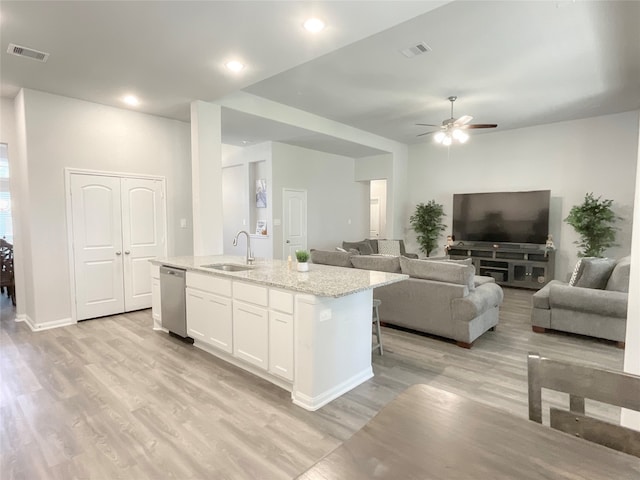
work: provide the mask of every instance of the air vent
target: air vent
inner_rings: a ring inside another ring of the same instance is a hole
[[[7,52],[8,53],[18,56],[25,57],[42,62],[46,62],[49,56],[49,53],[42,52],[25,47],[13,44],[9,44]]]
[[[399,51],[406,57],[409,58],[428,52],[432,50],[425,42],[421,42]]]

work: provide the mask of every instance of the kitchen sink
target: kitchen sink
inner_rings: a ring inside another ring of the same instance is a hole
[[[224,263],[219,264],[215,264],[201,265],[202,268],[208,268],[223,271],[234,272],[250,270],[254,268],[253,266],[236,264]]]

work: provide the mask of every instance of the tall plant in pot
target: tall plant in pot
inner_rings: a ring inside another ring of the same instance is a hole
[[[417,233],[417,240],[420,246],[421,251],[428,257],[431,251],[435,249],[441,232],[445,230],[446,226],[441,222],[445,214],[442,205],[435,202],[435,200],[431,200],[426,203],[421,203],[417,205],[414,214],[410,216],[410,222],[412,229]]]
[[[613,200],[595,198],[592,193],[586,193],[583,203],[572,207],[565,221],[574,228],[580,237],[580,240],[575,242],[581,249],[577,255],[581,257],[600,257],[607,248],[617,245],[615,241],[617,227],[612,226],[619,218],[612,209]]]

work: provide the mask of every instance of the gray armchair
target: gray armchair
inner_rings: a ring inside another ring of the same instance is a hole
[[[543,333],[548,329],[574,333],[616,341],[619,347],[624,348],[626,329],[629,277],[630,271],[630,257],[625,257],[612,264],[612,268],[605,270],[602,266],[605,262],[601,258],[599,278],[592,277],[591,284],[602,288],[593,288],[577,281],[574,286],[554,280],[533,295],[532,328],[535,332]]]

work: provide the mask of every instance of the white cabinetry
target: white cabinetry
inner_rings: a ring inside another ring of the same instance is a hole
[[[233,353],[232,307],[232,301],[229,296],[231,291],[231,281],[215,277],[187,272],[186,285],[187,329],[188,335],[196,340],[220,349],[228,353]]]
[[[269,360],[269,317],[267,308],[268,302],[268,288],[236,281],[233,285],[233,313],[234,345],[233,352],[236,357],[246,361],[264,370],[268,370]]]
[[[270,307],[269,316],[269,372],[290,381],[294,380],[293,365],[294,361],[293,334],[293,296],[291,293],[273,289],[269,290],[269,303]]]

